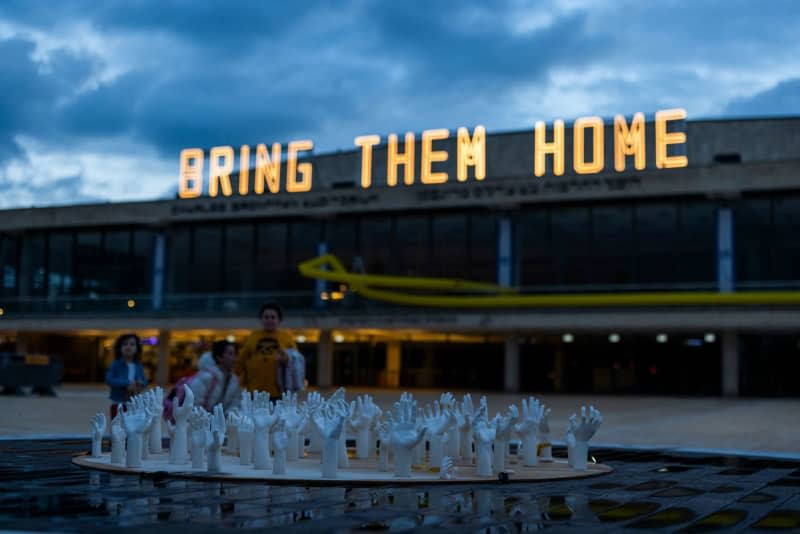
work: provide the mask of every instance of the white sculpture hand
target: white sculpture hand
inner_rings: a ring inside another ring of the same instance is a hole
[[[209,473],[217,473],[221,471],[221,452],[225,437],[226,425],[226,421],[224,411],[221,404],[216,404],[213,410],[213,414],[210,421],[210,437],[207,447],[207,458],[208,464],[207,468]]]
[[[240,416],[237,431],[239,443],[239,449],[240,465],[251,465],[253,461],[254,431],[254,424],[252,418],[245,416]]]
[[[503,417],[501,414],[497,413],[493,421],[496,431],[496,440],[499,440],[507,442],[511,436],[511,431],[515,422],[519,419],[519,412],[516,405],[511,404],[508,411]]]
[[[384,423],[379,423],[376,430],[380,441],[379,450],[378,470],[384,472],[388,471],[388,455],[391,442],[391,436],[390,438],[391,431],[389,425]]]
[[[162,429],[161,422],[163,415],[163,402],[164,390],[160,386],[148,391],[149,399],[149,404],[148,411],[154,415],[149,429],[149,441],[148,446],[151,453],[157,454],[162,452]]]
[[[185,423],[191,413],[194,406],[194,395],[192,391],[188,386],[184,385],[185,396],[182,404],[174,403],[173,408],[173,417],[176,422],[176,426],[179,426]]]
[[[276,407],[270,404],[269,399],[269,393],[255,391],[254,393],[252,418],[254,423],[254,465],[255,469],[270,469],[272,464],[269,452],[270,448],[269,432],[279,418],[279,413]]]
[[[211,438],[209,432],[209,427],[211,415],[200,406],[193,407],[192,414],[188,417],[188,422],[191,438],[191,453],[192,467],[196,469],[202,468],[205,449]]]
[[[123,405],[119,403],[117,414],[112,420],[110,425],[111,445],[111,463],[116,464],[121,464],[123,461],[123,457],[125,450],[126,433],[122,425],[122,419]]]
[[[245,416],[252,417],[253,405],[253,400],[252,393],[244,389],[241,394],[241,404],[240,402],[241,413]]]
[[[485,418],[481,418],[476,423],[474,427],[473,434],[476,443],[477,461],[477,474],[480,476],[492,476],[492,444],[495,438],[495,428],[489,424]]]
[[[456,469],[454,465],[453,459],[449,456],[444,456],[441,461],[439,473],[440,473],[440,479],[445,480],[451,480],[455,479],[456,475]]]
[[[592,406],[589,407],[588,414],[585,406],[582,406],[580,419],[573,414],[569,420],[567,434],[568,453],[570,458],[570,465],[577,470],[587,470],[588,446],[588,442],[594,435],[602,422],[602,414]]]
[[[395,411],[394,416],[390,413],[386,413],[391,427],[390,441],[395,460],[395,477],[410,477],[411,472],[412,450],[423,438],[426,431],[425,427],[417,428],[417,403],[408,396],[401,396],[401,400],[394,405]]]
[[[336,478],[338,463],[339,438],[342,433],[346,415],[342,410],[329,403],[325,408],[318,411],[313,418],[313,423],[319,433],[323,438],[322,465],[322,474],[323,478]]]
[[[462,399],[461,403],[456,405],[454,413],[459,433],[459,455],[463,461],[471,462],[473,455],[472,447],[473,439],[472,434],[473,426],[476,415],[472,398],[470,394],[466,394]]]
[[[287,435],[284,422],[280,421],[275,427],[272,433],[272,441],[275,452],[275,457],[273,465],[273,474],[278,475],[286,474],[286,454],[289,443],[289,436]]]
[[[91,441],[91,457],[100,457],[102,450],[102,438],[106,427],[107,421],[105,414],[102,412],[97,412],[90,420],[92,428]]]
[[[432,411],[430,404],[426,405],[425,412],[425,423],[432,436],[440,436],[446,432],[451,424],[455,422],[452,412],[448,409],[443,409],[438,401],[434,401],[434,407]]]
[[[515,425],[515,430],[522,438],[523,465],[527,466],[536,466],[538,463],[538,433],[541,421],[544,416],[545,410],[545,406],[533,397],[522,400],[522,416],[520,422]]]
[[[126,467],[133,468],[141,467],[142,453],[142,435],[149,422],[149,415],[145,410],[143,404],[137,396],[131,399],[129,403],[127,412],[122,412],[122,423],[127,437],[126,460]]]
[[[538,433],[538,440],[541,447],[541,460],[547,462],[553,462],[552,452],[551,437],[549,422],[549,416],[551,412],[550,408],[546,408],[540,422]]]

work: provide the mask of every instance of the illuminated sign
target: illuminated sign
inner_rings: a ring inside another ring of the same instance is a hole
[[[417,177],[416,154],[416,135],[412,132],[405,133],[401,148],[397,133],[387,136],[386,185],[395,188],[400,181],[399,171],[402,165],[402,182],[406,187],[418,183],[431,185],[447,183],[451,178],[447,172],[433,170],[434,164],[449,161],[450,153],[433,145],[450,139],[450,132],[445,129],[423,130],[420,140],[419,173]],[[283,188],[288,194],[312,191],[313,167],[311,162],[298,160],[301,154],[313,150],[314,143],[308,139],[288,142],[284,162],[282,144],[274,143],[269,148],[264,144],[257,145],[255,150],[252,195],[279,194]],[[238,181],[233,178],[236,155],[232,146],[216,146],[209,151],[208,184],[207,190],[210,197],[234,195],[234,180],[238,196],[251,195],[251,147],[243,144],[239,151]],[[601,117],[581,117],[574,121],[572,129],[573,141],[572,166],[576,174],[598,174],[605,170],[605,123]],[[643,170],[646,166],[645,118],[643,113],[635,113],[630,123],[621,115],[614,116],[612,140],[615,172],[626,171],[628,157],[632,157],[634,170]],[[554,175],[561,176],[565,171],[565,122],[554,120],[551,133],[543,121],[535,122],[534,139],[533,176],[545,176],[548,158]],[[471,133],[466,127],[458,128],[456,139],[456,181],[468,181],[470,167],[475,180],[482,181],[486,176],[486,132],[484,126],[476,126]],[[658,169],[680,168],[689,165],[686,155],[668,155],[668,146],[686,144],[686,133],[669,131],[669,123],[686,119],[686,111],[680,108],[655,112],[655,164]],[[205,156],[203,149],[192,148],[181,151],[180,159],[179,198],[198,198],[204,192]],[[379,135],[357,136],[354,141],[361,154],[361,188],[367,189],[373,186],[373,148],[382,142]],[[586,137],[591,135],[591,156],[586,158]]]

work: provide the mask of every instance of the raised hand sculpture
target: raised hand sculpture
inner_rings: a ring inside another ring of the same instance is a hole
[[[308,448],[308,452],[318,453],[322,452],[323,438],[317,431],[317,427],[311,423],[313,416],[324,406],[324,400],[319,392],[312,391],[308,393],[307,397],[303,404],[303,407],[309,419],[308,432],[309,443]]]
[[[233,408],[226,413],[226,434],[227,436],[226,449],[237,455],[239,450],[238,433],[238,428],[242,416],[238,408]]]
[[[568,425],[567,438],[569,461],[570,465],[576,470],[582,471],[587,469],[588,449],[588,442],[594,435],[602,422],[602,414],[591,405],[587,413],[586,407],[582,405],[580,419],[574,414],[570,417]]]
[[[390,412],[388,416],[391,429],[390,440],[395,467],[395,476],[407,478],[411,476],[412,450],[423,438],[427,430],[425,427],[417,428],[417,402],[401,396],[401,400],[394,405],[394,417]]]
[[[239,446],[239,451],[240,465],[253,465],[254,432],[254,424],[253,420],[250,416],[240,415],[237,430]]]
[[[221,472],[221,453],[223,444],[225,439],[226,425],[227,425],[223,408],[221,404],[214,405],[213,413],[210,420],[210,436],[208,441],[206,453],[207,459],[207,471],[210,473],[217,473]]]
[[[287,460],[298,460],[300,451],[298,437],[307,425],[307,416],[304,410],[299,407],[297,401],[297,393],[291,392],[285,393],[282,401],[281,418],[284,424],[284,431],[286,432],[288,441],[286,451]]]
[[[269,402],[269,393],[254,391],[253,410],[254,434],[254,468],[259,470],[272,469],[272,463],[270,455],[270,438],[269,434],[272,427],[278,420],[279,413],[276,407]]]
[[[456,469],[454,465],[453,458],[449,456],[444,456],[441,462],[439,471],[440,479],[445,480],[451,480],[455,479],[456,473]]]
[[[91,457],[100,457],[102,452],[102,442],[103,434],[105,430],[107,422],[106,415],[102,412],[97,412],[90,420],[92,428],[91,437]]]
[[[148,444],[149,452],[155,454],[159,454],[163,452],[162,445],[162,431],[163,401],[164,392],[161,387],[157,387],[147,392],[149,409],[147,410],[154,415],[148,432],[149,436]]]
[[[194,395],[192,391],[188,386],[184,385],[185,390],[185,394],[182,405],[174,401],[173,408],[173,416],[175,424],[171,431],[169,464],[181,465],[187,463],[188,451],[187,437],[188,423],[188,418],[191,413],[194,406]]]
[[[473,435],[475,440],[477,463],[477,472],[478,476],[490,477],[493,476],[492,465],[492,444],[495,438],[495,429],[485,418],[481,418],[475,424],[473,430]]]
[[[123,463],[123,457],[125,454],[126,433],[122,424],[122,414],[124,410],[123,406],[120,402],[118,405],[117,415],[112,420],[110,426],[111,448],[111,464],[119,464]]]
[[[312,420],[319,434],[323,437],[322,460],[322,478],[336,478],[337,473],[338,459],[339,438],[342,432],[346,416],[343,412],[334,406],[329,404],[317,412]]]
[[[142,439],[145,429],[150,421],[149,416],[142,403],[138,402],[138,399],[134,398],[128,404],[127,411],[122,413],[122,423],[127,437],[126,458],[126,467],[131,468],[137,468],[142,466]]]
[[[516,405],[511,404],[508,408],[508,412],[504,415],[496,414],[493,423],[495,430],[493,469],[496,473],[505,472],[505,463],[508,451],[508,447],[513,427],[519,417],[519,413]]]
[[[275,456],[273,466],[273,475],[286,475],[287,453],[287,449],[290,440],[286,430],[286,423],[282,420],[275,425],[272,434],[272,439]]]
[[[447,409],[443,409],[438,401],[434,401],[434,406],[432,410],[429,404],[425,407],[425,422],[430,438],[429,465],[438,467],[444,455],[443,439],[446,434],[455,421],[452,413]]]
[[[538,433],[541,421],[544,416],[545,406],[532,396],[527,399],[522,399],[522,413],[521,420],[515,425],[515,429],[522,439],[522,447],[523,465],[528,466],[536,466],[538,457]]]
[[[540,449],[539,460],[546,462],[550,462],[554,461],[552,454],[551,433],[549,423],[549,416],[551,412],[550,408],[546,408],[540,422],[538,433],[539,447]]]
[[[205,450],[210,440],[209,428],[211,415],[202,406],[195,406],[192,411],[188,419],[189,429],[191,438],[190,440],[190,450],[192,469],[201,469],[204,465],[204,460]]]
[[[456,425],[459,432],[459,455],[462,461],[471,462],[473,457],[473,452],[472,448],[473,440],[472,431],[476,414],[473,402],[470,394],[465,394],[461,402],[455,406]]]
[[[378,471],[385,472],[389,471],[388,460],[391,440],[390,435],[391,433],[389,425],[385,423],[380,423],[376,428],[380,442],[378,453]]]
[[[361,395],[351,405],[352,416],[350,422],[356,433],[356,458],[365,459],[371,457],[374,452],[374,440],[371,440],[371,431],[383,411],[374,403],[373,398],[369,395]]]
[[[450,412],[452,419],[451,424],[448,425],[447,431],[446,450],[444,453],[454,458],[459,455],[460,447],[460,442],[459,429],[456,423],[455,413],[456,405],[456,400],[453,394],[449,392],[441,394],[439,401],[442,409]]]

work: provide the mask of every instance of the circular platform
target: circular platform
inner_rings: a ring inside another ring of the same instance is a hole
[[[476,475],[476,466],[456,463],[456,477],[451,480],[444,480],[439,477],[438,469],[428,469],[424,466],[414,466],[411,478],[396,478],[393,472],[378,472],[376,459],[350,459],[350,468],[339,468],[336,479],[322,478],[320,470],[320,455],[310,454],[300,460],[287,462],[287,475],[275,475],[269,470],[257,470],[250,466],[240,466],[238,457],[224,455],[222,459],[222,472],[215,474],[209,473],[204,469],[192,469],[190,464],[181,466],[168,464],[168,453],[150,455],[149,459],[143,460],[141,468],[128,468],[120,464],[111,464],[109,453],[97,458],[83,455],[73,457],[72,462],[82,467],[118,473],[143,474],[166,474],[170,476],[203,480],[214,480],[248,482],[267,482],[271,484],[356,485],[368,486],[375,485],[461,484],[468,483],[498,483],[498,476],[484,477]],[[541,462],[535,467],[526,467],[517,462],[514,456],[507,466],[508,482],[544,482],[566,479],[580,479],[609,473],[614,470],[607,465],[590,463],[586,471],[577,471],[571,468],[564,459],[550,462]]]

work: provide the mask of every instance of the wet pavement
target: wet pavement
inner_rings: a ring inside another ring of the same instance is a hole
[[[89,440],[12,440],[0,442],[0,529],[63,531],[112,530],[122,532],[190,526],[193,534],[212,530],[281,528],[310,532],[396,532],[414,529],[480,532],[523,532],[542,529],[552,532],[618,531],[707,532],[722,530],[800,530],[800,461],[763,458],[592,448],[592,457],[615,468],[612,474],[587,479],[530,484],[499,483],[493,486],[428,486],[393,488],[278,486],[249,483],[224,483],[171,479],[159,474],[144,476],[87,471],[71,464],[71,456],[88,451]],[[555,456],[563,456],[565,451],[556,447]]]

